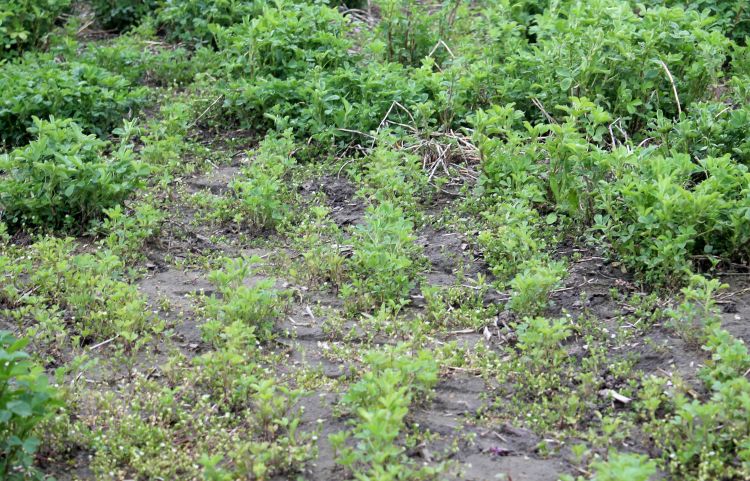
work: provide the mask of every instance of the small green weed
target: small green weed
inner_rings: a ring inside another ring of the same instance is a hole
[[[302,255],[298,273],[308,284],[313,285],[319,282],[330,285],[337,289],[344,283],[346,276],[346,260],[342,254],[343,236],[337,225],[329,217],[330,209],[320,206],[315,206],[310,209],[309,216],[302,219],[290,232],[290,237],[294,240],[296,249],[300,250]]]
[[[60,314],[55,313],[59,309],[66,311],[67,325],[73,327],[71,336],[75,344],[80,344],[89,341],[104,341],[112,338],[120,345],[131,351],[136,350],[153,334],[164,331],[165,325],[149,313],[145,299],[135,286],[123,280],[125,266],[118,257],[107,251],[99,251],[93,254],[76,254],[72,239],[49,238],[39,240],[24,251],[22,255],[14,250],[0,257],[0,276],[17,280],[5,286],[1,295],[11,308],[19,309],[28,306],[47,307],[53,320]],[[49,325],[55,329],[60,325],[54,322]]]
[[[652,480],[657,471],[656,463],[645,456],[636,454],[611,452],[606,461],[594,461],[591,465],[594,474],[590,479],[593,481],[647,481]],[[565,475],[560,479],[563,481],[574,481],[574,477]],[[583,481],[584,478],[578,476],[577,480]]]
[[[412,222],[405,217],[402,209],[389,202],[384,202],[368,208],[364,224],[355,227],[352,233],[353,254],[347,265],[351,278],[351,283],[345,285],[342,290],[342,295],[353,307],[368,310],[385,303],[397,304],[407,299],[408,293],[415,284],[416,277],[420,270],[420,250],[415,243]]]
[[[424,401],[437,381],[437,365],[429,351],[420,351],[415,358],[405,354],[406,345],[382,351],[370,351],[364,359],[369,369],[358,383],[352,386],[341,402],[343,407],[357,417],[351,421],[353,428],[352,432],[343,431],[329,436],[330,441],[337,453],[337,462],[350,470],[357,479],[368,480],[409,479],[436,479],[441,469],[428,467],[418,468],[405,456],[403,447],[396,443],[406,426],[405,418],[412,403]],[[356,448],[348,447],[346,442],[353,438],[356,442]]]
[[[254,156],[252,165],[244,169],[241,174],[230,183],[231,194],[226,197],[209,197],[209,204],[213,210],[208,216],[257,229],[272,229],[285,220],[290,213],[289,202],[294,197],[284,177],[295,164],[292,154],[295,147],[288,130],[284,135],[269,134],[261,143]]]
[[[127,214],[120,205],[104,211],[106,218],[103,222],[101,228],[106,235],[102,243],[109,251],[122,259],[124,263],[131,264],[143,258],[142,249],[147,241],[157,235],[166,216],[164,212],[144,201],[134,206],[131,213]]]
[[[358,190],[358,195],[373,202],[389,202],[402,208],[407,212],[415,211],[421,194],[425,193],[427,186],[427,177],[417,156],[400,152],[388,145],[380,145],[366,159],[365,173],[354,178],[364,185]]]
[[[253,328],[254,334],[264,340],[270,338],[275,321],[283,311],[283,300],[286,294],[275,289],[275,280],[262,278],[249,285],[252,266],[259,264],[262,260],[258,257],[238,259],[225,259],[223,267],[210,273],[209,278],[216,288],[218,294],[206,298],[205,313],[208,320],[202,326],[204,336],[215,345],[222,345],[226,340],[227,327],[236,323]]]
[[[252,378],[241,406],[235,406],[203,394],[200,384],[195,384],[203,366],[198,362],[197,367],[181,371],[179,383],[172,388],[138,377],[132,385],[133,392],[122,400],[112,396],[95,395],[97,409],[104,416],[96,421],[91,437],[91,446],[93,450],[92,469],[101,479],[117,479],[126,473],[150,478],[199,479],[204,475],[209,479],[246,479],[269,480],[275,476],[298,471],[315,452],[312,442],[312,434],[298,431],[301,412],[296,406],[300,393],[263,377]]]
[[[507,307],[518,315],[525,316],[538,315],[548,306],[550,292],[558,286],[566,272],[565,264],[559,262],[552,262],[545,264],[529,263],[525,265],[524,270],[516,275],[509,283],[513,293]]]

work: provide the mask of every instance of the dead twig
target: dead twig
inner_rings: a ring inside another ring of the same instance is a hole
[[[659,61],[661,65],[665,71],[671,84],[678,110],[678,116],[682,116],[682,112],[679,98],[675,82],[673,77],[669,69],[664,61],[660,60]]]
[[[590,279],[578,285],[562,288],[557,289],[550,291],[553,293],[557,293],[572,290],[583,287],[594,282],[595,279]]]
[[[724,300],[737,295],[743,294],[747,292],[750,292],[750,288],[746,288],[738,291],[730,292],[719,295],[717,297],[718,300]]]
[[[376,137],[370,134],[362,132],[357,130],[344,128],[339,128],[335,129],[337,130],[350,133],[354,133],[371,138],[372,139],[376,139]]]
[[[556,123],[558,123],[545,109],[543,105],[540,100],[536,98],[532,98],[532,103],[540,110],[550,123],[558,124]]]
[[[445,42],[442,39],[437,42],[428,55],[428,57],[432,57],[436,50],[441,46],[448,52],[452,59],[455,59],[455,56],[452,51]]]
[[[117,339],[120,336],[118,335],[115,336],[109,339],[99,343],[93,346],[88,350],[92,351],[95,350],[112,342]]]
[[[393,110],[394,107],[397,106],[407,114],[414,125],[416,125],[416,121],[410,111],[400,103],[398,101],[394,101],[391,105],[383,118],[380,123],[378,128],[378,132],[382,129],[386,122],[395,124],[395,122],[389,121],[387,120]],[[412,130],[416,132],[416,127],[411,127]],[[404,124],[397,124],[402,126]]]
[[[198,122],[216,103],[224,97],[224,94],[221,94],[189,125],[188,129],[189,129],[195,126]]]
[[[468,328],[466,329],[450,331],[446,334],[450,335],[454,335],[469,334],[475,333],[477,331],[474,329]]]

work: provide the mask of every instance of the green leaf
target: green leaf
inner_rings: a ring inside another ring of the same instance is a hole
[[[29,454],[33,454],[36,451],[40,444],[39,440],[33,437],[25,440],[22,446],[23,451]]]
[[[16,400],[18,401],[11,401],[7,403],[6,408],[17,415],[23,417],[28,417],[32,415],[32,412],[30,404],[26,402]]]

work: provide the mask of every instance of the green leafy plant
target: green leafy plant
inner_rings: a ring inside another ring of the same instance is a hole
[[[467,285],[457,283],[451,286],[432,286],[424,284],[420,285],[422,295],[425,301],[425,318],[432,327],[443,327],[450,326],[461,327],[474,326],[478,327],[486,325],[486,320],[494,315],[501,309],[501,305],[485,305],[484,300],[486,295],[492,287],[484,276],[479,275],[476,280]]]
[[[101,137],[108,136],[113,128],[122,122],[123,117],[137,109],[145,99],[146,91],[140,88],[133,88],[125,78],[93,65],[75,62],[57,62],[50,54],[26,55],[21,59],[0,66],[0,143],[4,146],[16,146],[27,142],[34,133],[27,130],[34,126],[33,116],[45,119],[51,116],[61,119],[72,119],[87,133],[93,133]]]
[[[625,261],[642,273],[648,281],[657,282],[687,277],[693,256],[704,256],[709,260],[719,261],[723,258],[744,257],[750,236],[747,220],[750,215],[747,193],[750,189],[750,177],[745,166],[737,164],[728,157],[702,159],[694,163],[685,153],[668,157],[656,155],[630,156],[616,169],[617,181],[601,185],[603,193],[600,205],[605,214],[596,216],[596,226],[612,244]]]
[[[368,209],[364,224],[355,227],[352,234],[353,254],[347,266],[351,274],[351,283],[344,286],[342,293],[354,306],[369,309],[385,303],[399,303],[406,299],[420,269],[419,257],[420,249],[414,244],[413,223],[404,216],[403,210],[389,202],[383,202]]]
[[[287,184],[286,176],[295,164],[293,156],[294,146],[290,130],[280,135],[269,133],[260,144],[256,152],[251,165],[243,169],[240,175],[234,178],[229,185],[230,195],[209,197],[209,205],[213,206],[213,212],[208,216],[258,229],[272,229],[285,220],[290,213],[289,202],[293,199],[293,195]]]
[[[507,306],[519,315],[538,315],[547,307],[549,295],[553,289],[557,287],[565,274],[565,265],[559,262],[551,262],[547,264],[530,263],[525,266],[523,271],[517,274],[509,283],[512,290],[512,296]]]
[[[711,353],[711,359],[707,361],[702,373],[703,380],[709,385],[725,382],[743,376],[750,367],[750,355],[747,348],[742,340],[736,338],[725,330],[714,325],[707,328],[707,339],[704,349]]]
[[[343,236],[337,225],[329,218],[330,209],[320,206],[310,208],[309,216],[302,218],[300,222],[293,227],[290,236],[295,241],[295,248],[302,252],[299,275],[314,286],[318,282],[329,283],[337,289],[343,284],[346,275],[345,260],[340,247],[343,243]]]
[[[315,68],[307,72],[303,78],[258,78],[251,82],[244,80],[230,82],[226,89],[223,117],[242,126],[260,126],[266,129],[273,128],[278,130],[293,129],[297,137],[303,138],[311,136],[324,146],[337,141],[352,140],[352,126],[358,126],[363,133],[377,129],[390,109],[389,120],[395,123],[404,124],[411,121],[409,114],[400,109],[390,110],[396,101],[409,109],[420,109],[414,117],[416,122],[421,125],[429,120],[419,115],[419,111],[428,111],[423,104],[428,100],[428,94],[422,86],[406,78],[407,71],[399,64],[370,63],[358,69],[343,68],[330,72]]]
[[[664,453],[666,465],[674,475],[687,479],[709,479],[714,478],[741,479],[750,473],[750,440],[747,414],[750,409],[750,383],[745,376],[750,365],[750,356],[744,343],[720,327],[717,307],[712,296],[719,285],[718,280],[708,280],[695,276],[688,287],[683,290],[685,299],[678,307],[678,312],[694,314],[698,317],[706,317],[693,329],[701,331],[705,340],[704,349],[710,353],[710,358],[699,372],[709,396],[699,400],[689,395],[689,390],[658,379],[652,379],[646,383],[641,406],[650,421],[646,427]]]
[[[690,477],[696,473],[709,477],[741,478],[747,476],[750,463],[750,454],[747,449],[748,443],[747,428],[748,396],[750,392],[750,383],[744,378],[740,377],[714,384],[712,391],[711,398],[703,402],[689,399],[681,395],[675,399],[675,411],[668,423],[657,433],[658,438],[670,455],[670,468],[675,474]]]
[[[611,452],[606,461],[599,460],[592,463],[593,475],[590,479],[594,481],[649,481],[656,475],[657,471],[656,463],[645,456],[636,454]],[[573,481],[572,476],[563,476],[562,481],[566,480]],[[580,476],[577,480],[584,480]]]
[[[714,297],[719,290],[724,287],[717,279],[708,279],[699,275],[693,275],[690,279],[688,285],[681,290],[682,299],[676,306],[669,308],[666,312],[670,319],[670,326],[684,339],[690,343],[699,344],[710,330],[719,323]]]
[[[140,203],[134,207],[129,216],[119,205],[104,211],[106,217],[102,224],[102,229],[107,236],[103,239],[103,244],[110,251],[119,257],[126,263],[131,263],[142,258],[142,249],[147,241],[157,235],[165,218],[165,213],[147,203]]]
[[[46,35],[54,28],[59,16],[69,8],[71,0],[15,0],[2,3],[0,7],[0,58],[7,58],[27,49],[35,46],[41,42]]]
[[[526,319],[517,325],[516,330],[518,338],[518,348],[522,353],[530,368],[538,372],[544,370],[547,366],[554,367],[559,366],[566,356],[566,352],[561,343],[572,335],[569,319],[564,318],[553,320],[541,317],[535,317]]]
[[[299,139],[312,136],[324,145],[340,140],[351,139],[354,130],[366,133],[380,125],[388,112],[388,120],[402,124],[412,121],[423,122],[422,109],[413,114],[394,107],[396,101],[407,109],[413,109],[427,100],[428,94],[423,86],[408,78],[409,72],[399,64],[372,62],[354,65],[362,57],[351,52],[351,42],[346,34],[348,28],[344,17],[334,9],[321,4],[282,4],[265,9],[262,15],[248,22],[220,31],[219,42],[224,60],[218,84],[214,76],[204,79],[210,83],[206,90],[210,95],[207,103],[223,98],[223,106],[204,118],[205,124],[226,126],[227,121],[243,127],[266,130],[273,128],[282,131],[291,128]]]
[[[364,361],[369,370],[358,383],[351,387],[344,399],[344,403],[356,406],[366,406],[370,403],[375,402],[382,393],[378,392],[379,387],[371,382],[381,373],[389,371],[395,372],[399,384],[408,388],[411,402],[423,402],[429,398],[430,391],[438,381],[438,374],[436,361],[429,351],[424,350],[417,352],[415,356],[406,355],[409,346],[405,344],[381,350],[373,349],[365,355]]]
[[[206,394],[202,385],[202,363],[181,372],[173,389],[138,376],[132,386],[134,392],[123,399],[96,394],[96,408],[106,416],[91,429],[90,444],[94,452],[91,468],[99,476],[106,477],[114,473],[130,473],[148,478],[161,477],[199,479],[205,474],[207,479],[249,479],[266,480],[298,471],[315,453],[311,433],[298,431],[302,413],[296,404],[301,393],[264,377],[253,378],[242,404],[236,406]],[[237,371],[232,375],[242,375],[244,371]],[[167,444],[174,448],[163,449]]]
[[[163,0],[163,5],[159,10],[156,17],[158,26],[165,30],[169,40],[199,44],[214,44],[215,28],[220,27],[227,27],[237,23],[241,23],[245,18],[257,16],[262,10],[263,2],[243,0]]]
[[[316,66],[324,70],[332,70],[349,64],[348,50],[351,46],[350,40],[346,37],[347,27],[344,17],[334,9],[322,4],[283,2],[265,7],[260,15],[248,22],[240,23],[221,33],[220,46],[228,61],[226,67],[231,74],[243,74],[249,77],[268,77],[283,79],[302,74]]]
[[[515,126],[521,115],[510,106],[478,112],[473,120],[483,165],[479,193],[489,202],[494,202],[492,196],[519,196],[535,203],[548,202],[558,211],[547,215],[546,222],[555,224],[560,213],[570,217],[579,227],[593,226],[592,232],[607,240],[625,263],[652,283],[663,283],[670,280],[686,280],[696,263],[709,267],[728,259],[746,257],[747,176],[746,167],[726,155],[722,157],[699,156],[694,162],[684,150],[697,151],[680,140],[655,148],[632,147],[624,131],[615,136],[610,115],[586,98],[570,98],[570,105],[559,107],[567,114],[564,121],[536,125],[524,124],[525,131]],[[506,251],[512,256],[528,258],[538,240],[532,237],[528,221],[517,224],[509,221],[507,211],[498,233],[488,229],[481,233],[478,240],[485,248],[496,275],[502,274],[505,267],[501,254]],[[491,223],[498,223],[492,211],[483,213]],[[669,140],[671,126],[662,134]]]
[[[370,369],[348,392],[342,401],[342,405],[357,417],[351,421],[353,428],[352,432],[341,431],[328,437],[337,452],[337,462],[352,471],[356,479],[367,480],[408,479],[434,479],[441,469],[425,467],[418,469],[405,456],[403,447],[396,443],[405,428],[405,418],[412,403],[424,399],[437,381],[437,366],[430,352],[420,351],[415,359],[405,353],[406,346],[402,345],[382,352],[370,351],[365,359]],[[356,440],[356,448],[345,445],[350,438]]]
[[[37,138],[24,147],[0,156],[0,206],[8,223],[14,226],[42,227],[48,229],[81,229],[91,221],[100,217],[105,209],[113,208],[121,203],[140,186],[147,169],[134,159],[130,146],[124,142],[107,158],[104,154],[108,144],[91,135],[85,135],[80,127],[71,120],[40,120],[35,118],[32,131]]]
[[[105,42],[88,45],[81,55],[76,58],[105,69],[126,79],[131,83],[162,86],[183,86],[192,83],[198,74],[216,67],[219,58],[214,51],[207,48],[189,49],[183,46],[170,45],[161,41],[152,25],[142,25],[136,29]]]
[[[95,0],[91,2],[98,20],[105,29],[120,31],[137,24],[142,18],[155,10],[161,4],[161,0]]]
[[[519,125],[524,116],[523,112],[516,110],[514,104],[502,106],[494,105],[486,110],[481,109],[474,113],[469,119],[474,131],[472,138],[478,149],[482,166],[478,187],[480,194],[487,195],[501,195],[510,191],[528,193],[530,200],[539,201],[544,198],[544,192],[537,175],[542,170],[536,161],[536,152],[539,148],[535,142],[525,142],[526,136]],[[528,133],[533,139],[543,133],[533,130]]]
[[[527,202],[521,201],[514,201],[506,202],[498,201],[493,203],[481,213],[486,222],[482,229],[477,236],[477,241],[483,250],[483,254],[492,272],[502,284],[506,283],[524,269],[524,265],[538,259],[543,258],[547,243],[541,232],[541,220],[537,211],[531,208]]]
[[[262,339],[268,339],[271,335],[275,320],[279,317],[283,310],[283,300],[286,294],[275,289],[275,279],[258,278],[251,286],[246,284],[251,273],[251,266],[259,263],[262,259],[255,257],[247,259],[225,259],[223,268],[210,273],[210,280],[216,287],[219,296],[214,295],[206,298],[205,312],[208,320],[203,326],[204,336],[213,343],[220,345],[224,342],[225,327],[237,323],[253,327],[256,335]]]
[[[375,202],[390,202],[401,207],[407,212],[415,210],[420,195],[426,191],[427,185],[427,177],[417,156],[399,152],[385,141],[385,145],[378,146],[366,160],[365,171],[361,176],[357,176],[364,185],[357,194]]]
[[[145,127],[140,139],[144,143],[139,155],[156,171],[163,174],[163,180],[170,180],[172,173],[184,173],[194,171],[195,163],[186,162],[186,156],[190,153],[200,154],[202,151],[200,147],[190,140],[189,132],[194,116],[192,108],[188,103],[177,102],[162,106],[157,117],[150,121]]]
[[[0,455],[0,478],[11,481],[22,480],[35,473],[33,466],[34,455],[41,442],[33,430],[38,424],[53,413],[53,409],[58,405],[56,390],[49,386],[48,379],[41,367],[37,366],[23,349],[28,345],[28,339],[15,340],[8,331],[0,331]]]
[[[626,119],[629,130],[634,132],[644,125],[649,117],[660,110],[670,117],[678,115],[679,109],[672,86],[672,79],[679,87],[680,102],[686,105],[705,97],[707,87],[722,75],[721,68],[728,51],[729,41],[713,24],[711,19],[695,11],[678,8],[655,8],[638,11],[632,3],[607,0],[565,2],[565,8],[547,8],[529,30],[536,38],[532,48],[519,50],[515,59],[507,63],[506,75],[526,80],[511,85],[513,100],[528,106],[524,111],[540,115],[530,101],[534,98],[547,107],[564,104],[570,96],[589,98],[617,118]]]
[[[440,58],[448,57],[449,52],[439,42],[450,42],[449,35],[457,16],[457,11],[461,6],[461,1],[452,1],[440,2],[440,7],[436,12],[434,7],[407,0],[379,0],[373,3],[379,8],[381,17],[375,32],[377,43],[370,44],[369,48],[374,52],[378,53],[388,61],[402,62],[407,65],[418,65],[422,59],[437,52]]]
[[[245,222],[251,226],[262,228],[273,227],[283,220],[288,211],[288,206],[285,201],[287,191],[281,176],[284,168],[283,164],[276,164],[268,169],[247,169],[245,178],[234,180],[231,187],[238,201],[238,208],[232,220],[241,224]]]
[[[736,108],[728,108],[724,102],[698,102],[691,105],[689,110],[681,120],[674,121],[659,114],[651,121],[649,135],[658,139],[661,144],[659,149],[667,155],[675,153],[688,153],[695,158],[720,157],[729,154],[736,160],[745,164],[750,163],[750,140],[743,126],[747,123],[750,112],[743,104]]]
[[[716,22],[727,36],[739,42],[745,44],[750,33],[750,13],[746,4],[741,0],[674,0],[658,1],[648,0],[644,2],[647,5],[660,6],[665,5],[671,7],[685,8],[703,12],[707,12],[715,18]]]
[[[130,351],[137,351],[150,336],[162,332],[165,324],[150,313],[144,296],[124,278],[125,266],[118,257],[107,251],[101,250],[93,254],[76,254],[72,239],[62,239],[49,237],[40,240],[24,250],[23,255],[13,250],[5,257],[0,258],[1,275],[23,275],[24,281],[10,285],[2,294],[10,305],[23,313],[24,306],[46,306],[49,310],[48,316],[59,316],[58,310],[64,310],[71,330],[70,336],[75,345],[93,341],[112,341]],[[24,294],[30,289],[34,289],[34,296]],[[49,333],[54,336],[61,333]]]

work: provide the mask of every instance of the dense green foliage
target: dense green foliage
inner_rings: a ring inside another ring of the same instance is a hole
[[[102,136],[108,136],[114,127],[121,123],[123,117],[129,114],[141,104],[145,97],[145,90],[134,87],[124,78],[92,64],[75,62],[57,62],[51,55],[27,55],[22,59],[0,66],[0,143],[4,146],[20,146],[31,138],[32,134],[28,130],[33,124],[33,116],[45,119],[52,116],[62,119],[71,118],[87,132]]]
[[[482,190],[489,194],[522,192],[533,202],[549,202],[584,226],[591,226],[612,244],[626,263],[645,274],[648,281],[659,283],[688,274],[693,256],[705,255],[714,260],[747,258],[748,194],[749,190],[747,167],[728,157],[708,157],[691,160],[688,153],[680,153],[679,146],[663,145],[658,149],[648,148],[616,147],[618,141],[612,136],[610,149],[606,145],[607,125],[613,117],[586,99],[573,99],[565,123],[527,125],[527,132],[514,130],[512,126],[523,115],[510,107],[479,112],[475,120],[477,141],[483,157]],[[534,241],[522,240],[522,249],[530,249]],[[522,250],[512,247],[511,252],[517,256]],[[489,250],[501,248],[491,244]]]
[[[747,4],[741,0],[689,0],[685,1],[675,0],[648,0],[643,2],[648,5],[660,6],[665,5],[671,7],[685,7],[702,12],[707,12],[711,15],[716,18],[718,24],[727,35],[735,40],[744,44],[748,41],[746,39],[750,32],[750,15]]]
[[[263,2],[255,0],[165,0],[163,7],[158,11],[157,20],[159,26],[165,30],[168,39],[178,41],[196,44],[214,44],[215,28],[220,27],[227,27],[240,22],[247,18],[257,15],[262,9]]]
[[[3,2],[0,6],[0,59],[7,58],[37,45],[48,35],[55,25],[59,16],[69,8],[71,0],[12,0]]]
[[[746,259],[750,253],[750,177],[745,166],[736,164],[729,157],[707,158],[694,163],[686,153],[670,157],[650,155],[640,159],[628,158],[624,164],[617,166],[617,180],[603,188],[602,204],[606,213],[597,218],[597,226],[613,244],[626,262],[643,270],[648,280],[663,281],[671,275],[680,275],[690,271],[690,258],[701,255],[719,258]]]
[[[658,110],[670,118],[678,112],[678,106],[671,87],[670,74],[679,89],[680,103],[687,104],[701,98],[710,84],[717,82],[728,51],[729,42],[719,30],[711,27],[712,22],[695,12],[678,9],[655,8],[636,13],[627,2],[607,0],[571,2],[569,6],[549,9],[536,19],[536,25],[530,29],[536,41],[529,49],[524,49],[502,66],[501,72],[515,80],[506,93],[511,101],[523,102],[529,112],[534,108],[526,102],[535,97],[552,113],[557,105],[565,104],[570,96],[590,98],[616,118],[622,118],[629,132],[637,132]]]
[[[566,481],[750,480],[750,355],[745,344],[750,248],[750,8],[741,0],[273,0],[20,0],[0,5],[0,328],[0,366],[0,478],[21,481],[88,471],[97,479],[204,479],[209,481],[295,479],[382,481],[518,477],[506,466],[529,467]],[[319,456],[319,434],[327,437],[334,456]]]
[[[224,60],[223,69],[227,78],[211,90],[224,97],[219,122],[231,121],[242,127],[292,129],[298,137],[314,136],[320,140],[329,142],[336,137],[350,138],[351,134],[340,130],[354,128],[366,132],[377,127],[395,101],[410,107],[428,98],[423,89],[407,79],[408,73],[401,65],[389,63],[373,63],[360,67],[353,67],[359,56],[351,54],[351,41],[347,36],[348,29],[344,17],[335,10],[324,5],[292,4],[281,2],[278,6],[266,8],[257,18],[220,32],[219,42]],[[408,115],[401,110],[393,111],[393,118],[406,119]]]
[[[101,216],[104,210],[118,205],[141,185],[141,178],[147,169],[133,158],[133,153],[127,145],[123,144],[108,157],[104,154],[107,144],[94,136],[84,134],[79,126],[69,119],[59,120],[52,118],[48,121],[35,118],[31,131],[36,138],[28,144],[0,157],[0,204],[5,214],[5,221],[15,226],[36,226],[51,229],[72,229],[85,227],[88,222]]]
[[[126,79],[133,84],[143,84],[165,86],[188,84],[193,81],[196,75],[211,66],[213,53],[202,49],[191,51],[185,47],[167,45],[157,41],[153,27],[143,26],[136,30],[120,36],[107,43],[100,43],[93,46],[89,45],[81,56],[85,62],[101,67]]]
[[[155,9],[161,3],[160,0],[95,0],[91,2],[96,15],[103,28],[110,30],[115,30],[119,31],[136,24],[146,15]]]

